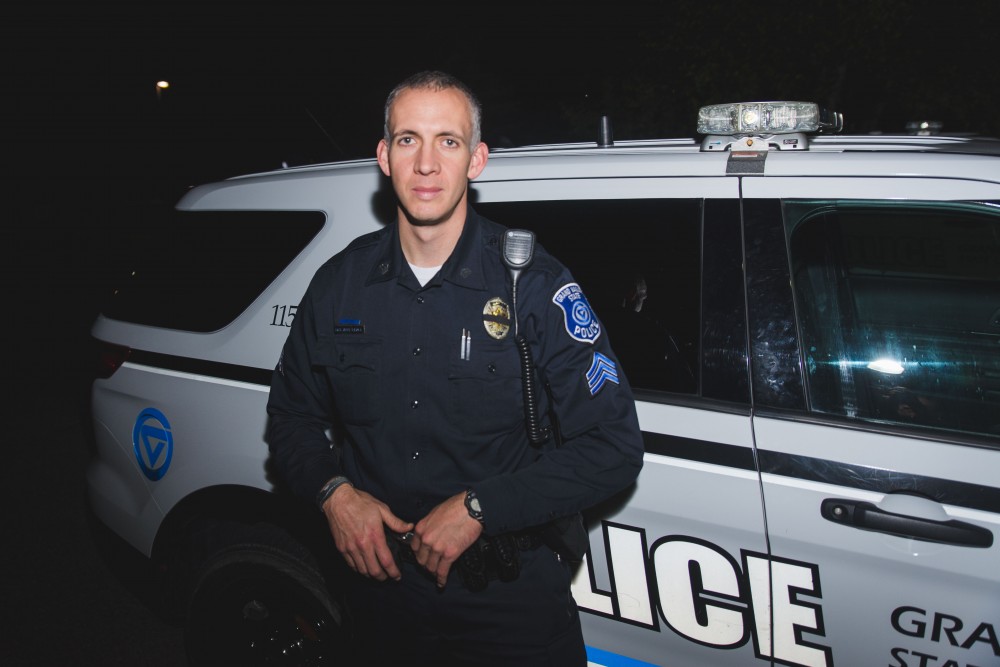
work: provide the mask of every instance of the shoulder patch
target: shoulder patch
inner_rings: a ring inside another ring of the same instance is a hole
[[[592,344],[597,340],[601,333],[601,324],[596,318],[580,286],[576,283],[569,283],[558,289],[552,298],[552,302],[563,309],[565,328],[571,337],[580,342]]]

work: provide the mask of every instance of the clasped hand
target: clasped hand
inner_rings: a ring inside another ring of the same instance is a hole
[[[386,504],[367,493],[345,484],[336,490],[324,504],[323,509],[336,545],[349,567],[360,574],[380,581],[401,579],[401,572],[386,541],[385,529],[399,533],[413,531],[413,538],[398,547],[412,549],[418,563],[434,576],[439,588],[444,588],[451,567],[461,554],[478,538],[482,531],[482,525],[469,515],[464,503],[465,493],[461,492],[443,501],[415,525],[396,516]]]

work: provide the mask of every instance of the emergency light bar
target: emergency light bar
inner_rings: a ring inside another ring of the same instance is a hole
[[[721,104],[701,107],[698,116],[697,131],[701,134],[735,136],[753,134],[773,134],[836,131],[843,129],[843,116],[839,113],[826,111],[814,103],[787,101],[770,101]]]

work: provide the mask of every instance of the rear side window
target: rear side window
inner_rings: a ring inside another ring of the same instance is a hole
[[[136,233],[124,259],[128,268],[122,282],[101,310],[109,318],[145,325],[198,332],[217,331],[240,315],[302,250],[324,225],[325,215],[320,212],[286,211],[227,211],[195,212],[174,210],[161,221],[135,220]]]
[[[1000,436],[1000,211],[991,204],[802,201],[783,203],[789,237],[796,307],[805,355],[809,401],[814,411],[885,423],[903,424],[975,435]]]
[[[639,389],[694,394],[698,393],[699,327],[700,318],[701,200],[605,200],[491,203],[476,203],[477,212],[505,226],[533,230],[540,244],[567,266],[581,286],[603,325],[633,387]]]

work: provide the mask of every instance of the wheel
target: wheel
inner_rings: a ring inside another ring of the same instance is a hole
[[[184,631],[185,644],[189,662],[192,666],[230,664],[248,665],[259,664],[306,667],[323,664],[343,664],[348,651],[343,609],[332,600],[325,580],[308,552],[285,533],[273,526],[225,524],[210,531],[215,546],[195,576]]]

